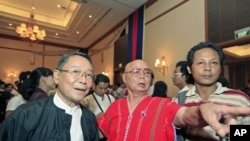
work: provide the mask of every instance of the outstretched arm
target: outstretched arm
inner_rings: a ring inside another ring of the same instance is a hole
[[[215,131],[216,133],[222,137],[224,137],[228,132],[229,134],[229,128],[230,124],[237,124],[236,116],[250,115],[250,108],[236,107],[221,105],[210,103],[206,103],[199,106],[188,107],[184,107],[180,109],[176,116],[175,123],[175,125],[180,126],[203,126],[207,124],[211,126]],[[226,122],[223,124],[219,122],[222,119]]]

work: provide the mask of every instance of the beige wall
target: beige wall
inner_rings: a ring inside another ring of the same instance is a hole
[[[160,80],[165,81],[168,85],[168,91],[170,96],[175,96],[178,91],[177,87],[172,84],[171,76],[174,70],[176,62],[186,59],[186,55],[188,50],[194,45],[201,41],[205,41],[205,25],[204,0],[190,0],[177,8],[154,21],[146,25],[145,30],[145,40],[143,58],[149,65],[153,69],[155,76],[155,81]],[[172,8],[168,4],[174,5],[180,1],[174,1],[158,0],[155,4],[147,9],[145,13],[145,22],[147,22],[168,9],[163,8]],[[154,63],[156,58],[160,58],[161,56],[165,56],[167,61],[168,66],[168,70],[164,77],[158,70],[154,69]]]
[[[143,58],[153,70],[155,74],[155,81],[162,80],[168,84],[170,96],[174,96],[178,91],[177,87],[173,86],[171,76],[177,61],[186,59],[186,54],[189,48],[201,41],[205,40],[205,27],[204,0],[190,0],[173,10],[167,13],[161,17],[145,26],[145,34]],[[18,51],[2,49],[0,47],[0,78],[8,82],[9,80],[6,76],[6,74],[12,71],[18,74],[24,70],[31,70],[36,67],[43,66],[43,59],[44,61],[44,66],[53,69],[59,56],[45,56],[44,58],[40,55],[35,55],[35,65],[30,65],[31,53],[29,52]],[[107,47],[103,51],[103,60],[101,53],[91,55],[94,66],[94,73],[96,74],[104,71],[108,73],[111,80],[111,84],[113,84],[114,47],[112,46],[102,45]],[[145,23],[146,23],[183,0],[159,0],[145,11]],[[165,56],[167,60],[168,70],[164,76],[154,68],[155,59],[160,57]],[[9,41],[6,39],[0,39],[1,45],[3,47],[13,46],[16,48],[31,50],[29,46],[23,42]],[[67,51],[69,50],[55,47],[49,47],[45,46],[46,51]],[[32,50],[38,51],[42,51],[44,47],[40,46],[32,47]]]
[[[110,48],[103,50],[103,56],[102,53],[94,54],[96,55],[91,56],[93,65],[94,73],[94,74],[98,74],[103,72],[107,73],[109,78],[110,78],[110,84],[113,84],[113,79],[114,73],[113,69],[114,63],[114,46],[111,46]]]
[[[66,52],[70,51],[72,50],[55,47],[49,46],[44,46],[39,44],[35,44],[31,47],[28,42],[23,42],[12,40],[4,39],[0,38],[1,45],[0,50],[0,78],[4,81],[8,83],[12,83],[16,80],[18,80],[18,77],[21,71],[30,71],[36,68],[37,67],[47,67],[51,69],[55,69],[56,63],[60,55],[46,56],[45,56],[38,54],[42,51],[53,53]],[[18,75],[14,78],[7,77],[7,74],[12,72]]]

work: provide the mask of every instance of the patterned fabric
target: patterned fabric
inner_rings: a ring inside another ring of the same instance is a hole
[[[132,113],[129,112],[128,107],[127,98],[120,99],[112,103],[112,104],[105,113],[102,118],[98,120],[99,126],[104,133],[108,138],[109,141],[169,141],[173,141],[175,138],[175,132],[173,122],[177,112],[181,106],[177,104],[170,99],[166,98],[152,97],[148,96],[142,100],[137,106]]]
[[[223,104],[231,106],[250,107],[250,98],[244,93],[240,91],[231,89],[224,87],[219,83],[216,83],[217,88],[215,92],[211,94],[208,100],[208,102],[210,102],[218,104]],[[214,141],[219,140],[219,138],[214,131],[210,126],[206,126],[202,128],[194,128],[189,127],[187,131],[187,140],[190,141]],[[200,96],[196,92],[196,87],[191,87],[193,88],[189,90],[186,95],[186,99],[185,106],[189,106],[188,107],[200,105],[203,102]],[[250,116],[246,117],[242,117],[238,119],[240,124],[250,124]]]

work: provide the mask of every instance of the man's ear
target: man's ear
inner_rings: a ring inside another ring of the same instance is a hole
[[[57,85],[59,81],[59,74],[60,74],[59,70],[54,70],[53,75],[54,80]]]
[[[94,90],[96,86],[94,82],[92,84],[92,89]]]
[[[187,67],[188,73],[191,74],[192,74],[191,68],[188,66]]]
[[[127,74],[123,73],[122,74],[122,79],[125,84],[126,82],[125,76],[126,77],[125,75]]]

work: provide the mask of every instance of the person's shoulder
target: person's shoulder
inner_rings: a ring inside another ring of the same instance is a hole
[[[38,110],[42,109],[47,108],[53,104],[53,96],[49,96],[51,97],[47,97],[42,99],[35,100],[37,101],[28,102],[22,105],[17,109],[20,111],[24,111],[22,112],[30,111],[36,109],[34,110]]]
[[[109,97],[112,102],[116,100],[115,99],[113,95],[109,94],[104,94],[108,97]]]
[[[93,94],[90,94],[86,96],[82,99],[86,100],[93,99]]]
[[[240,90],[232,89],[228,89],[228,90],[224,92],[224,94],[231,95],[238,95],[243,97],[249,100],[250,100],[249,94],[248,96],[245,92],[244,92]]]

